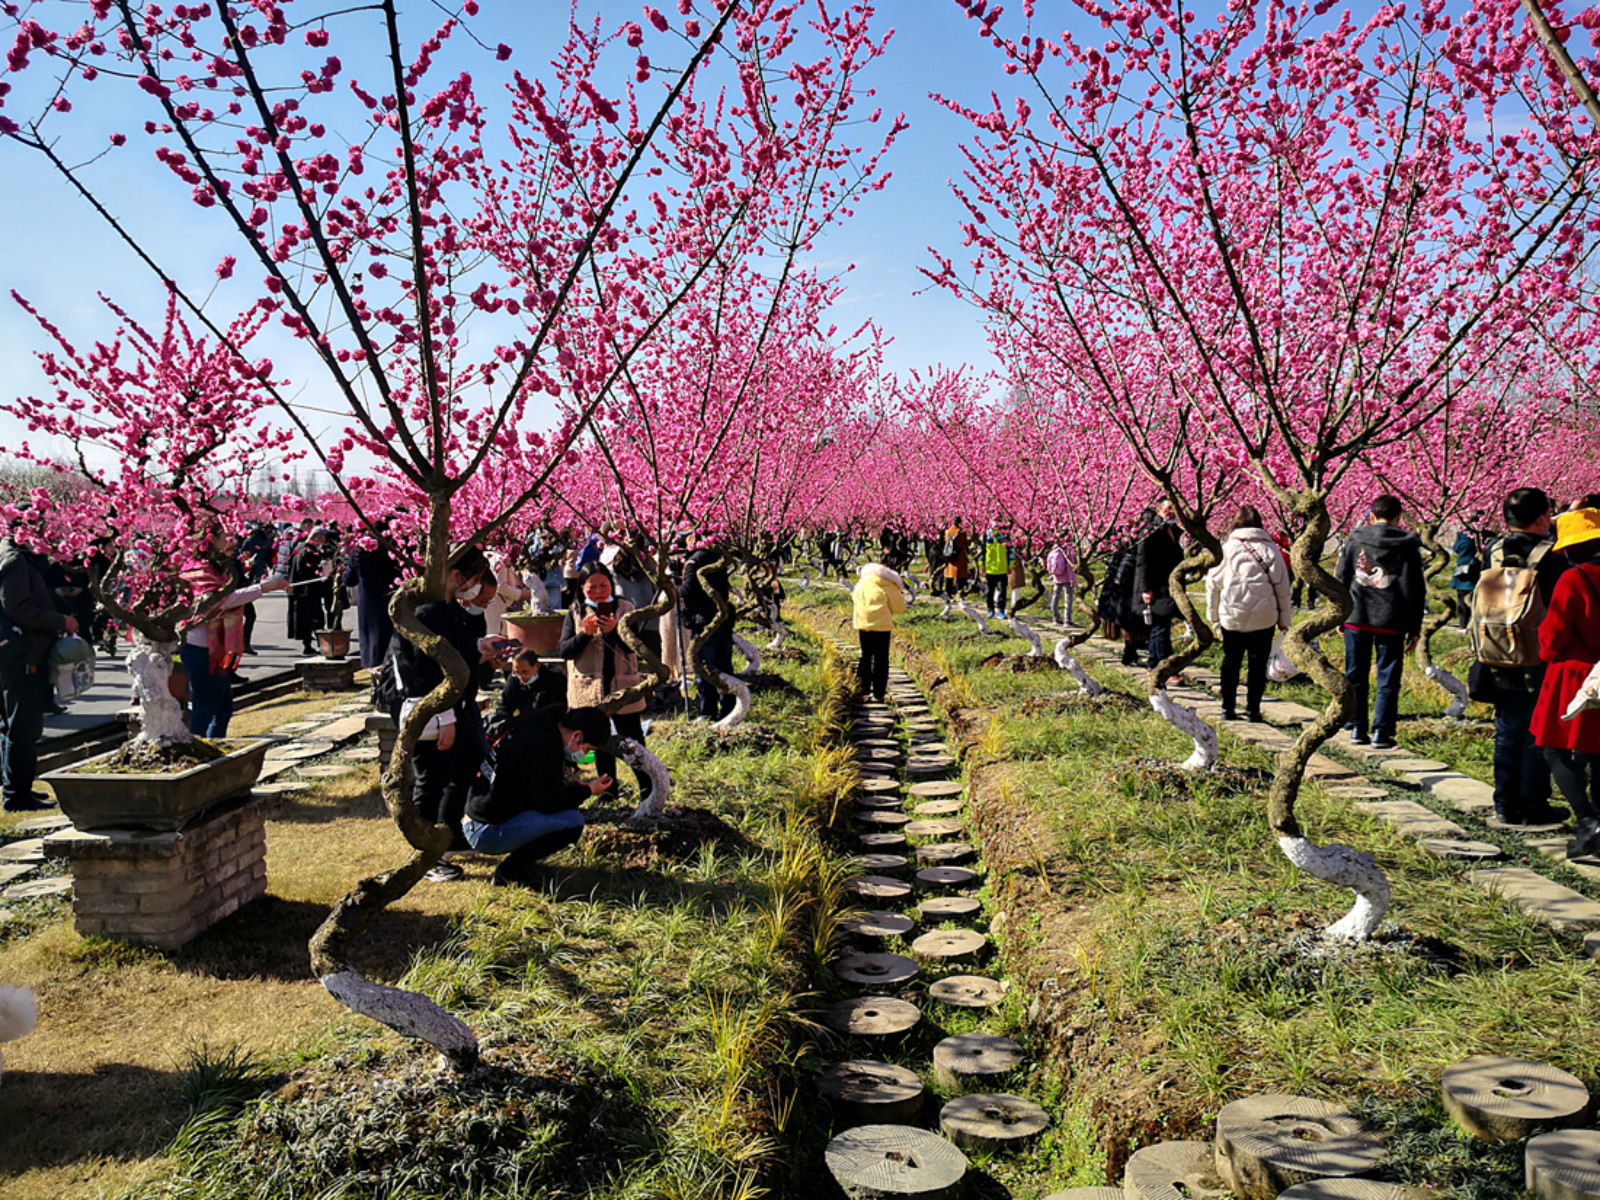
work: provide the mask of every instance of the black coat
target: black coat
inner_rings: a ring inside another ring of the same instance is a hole
[[[289,592],[288,621],[288,635],[308,643],[325,626],[332,597],[332,582],[320,576],[322,567],[329,559],[328,548],[314,546],[308,541],[296,550],[291,560],[288,578],[296,586]]]
[[[1420,540],[1413,534],[1393,526],[1377,523],[1357,528],[1343,548],[1335,572],[1336,579],[1350,589],[1353,608],[1347,624],[1361,628],[1386,630],[1412,636],[1419,634],[1427,605]],[[1375,583],[1357,580],[1357,572],[1363,565],[1377,574]]]
[[[541,666],[538,674],[526,684],[513,675],[504,684],[494,715],[502,721],[508,721],[530,712],[552,710],[558,717],[566,711],[567,681],[563,674],[550,666]]]
[[[684,626],[695,633],[711,625],[716,620],[719,609],[715,599],[700,582],[699,571],[723,556],[715,549],[705,548],[694,552],[686,562],[680,586],[680,602]],[[731,594],[726,566],[707,573],[707,578],[713,591],[727,601]]]
[[[463,658],[470,668],[466,691],[454,706],[458,721],[477,719],[477,667],[480,655],[478,644],[483,624],[482,618],[469,613],[459,604],[447,600],[424,605],[417,610],[417,619],[430,631],[445,638]],[[423,698],[444,680],[444,672],[437,662],[396,631],[392,640],[401,689],[405,699]]]
[[[354,549],[348,558],[342,581],[343,586],[357,588],[357,626],[361,662],[364,667],[370,668],[380,663],[393,635],[393,625],[389,613],[389,603],[397,581],[398,572],[387,550],[381,547],[374,550]]]
[[[466,803],[466,817],[482,824],[497,825],[529,810],[550,814],[579,808],[590,795],[588,787],[568,780],[568,770],[556,717],[534,710],[516,718],[493,751],[490,769],[481,772],[470,789]]]
[[[56,599],[39,567],[35,557],[8,539],[0,542],[0,610],[12,624],[27,635],[29,645],[20,664],[37,668],[44,665],[57,638],[66,632],[66,616],[57,608]]]
[[[1143,593],[1150,592],[1154,598],[1150,607],[1153,619],[1158,623],[1172,620],[1178,611],[1171,595],[1171,574],[1184,559],[1180,528],[1174,523],[1164,521],[1139,541],[1136,553],[1132,584],[1130,591],[1130,604],[1137,610],[1143,610]]]

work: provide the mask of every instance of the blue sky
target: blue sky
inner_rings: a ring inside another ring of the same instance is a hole
[[[919,269],[932,263],[926,247],[932,244],[959,256],[961,211],[946,182],[962,170],[957,145],[966,135],[965,123],[927,98],[935,90],[983,104],[991,87],[1007,95],[1014,83],[1000,71],[1000,55],[982,42],[954,0],[882,0],[875,25],[896,30],[889,52],[871,73],[885,112],[905,111],[911,124],[888,158],[892,182],[862,202],[854,219],[828,233],[816,249],[816,260],[831,267],[854,262],[838,323],[844,329],[872,317],[889,337],[888,366],[899,372],[939,363],[987,367],[991,362],[978,313],[947,293],[929,288]],[[85,340],[110,332],[110,319],[93,298],[101,290],[153,318],[159,313],[160,294],[150,274],[85,205],[28,153],[0,142],[0,228],[6,229],[6,251],[0,258],[0,396],[37,390],[42,382],[30,352],[44,346],[42,335],[8,299],[12,289],[24,294],[75,338]],[[206,288],[217,260],[235,248],[227,231],[189,203],[173,203],[182,191],[150,155],[151,142],[130,129],[129,149],[108,162],[99,186],[180,278]],[[490,43],[503,39],[519,48],[515,62],[530,64],[564,27],[565,0],[486,0],[473,28]],[[103,145],[107,131],[132,125],[126,114],[95,109],[92,95],[68,119],[94,144]],[[639,18],[639,4],[580,0],[583,11],[599,11],[608,24]],[[22,434],[12,417],[0,413],[0,445],[13,444]],[[305,402],[316,405],[323,383],[310,371],[305,379]],[[1069,10],[1064,0],[1047,0],[1042,9]],[[331,416],[322,419],[329,428],[343,423]]]

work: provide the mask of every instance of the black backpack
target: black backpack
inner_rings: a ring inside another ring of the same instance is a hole
[[[405,691],[400,682],[397,659],[397,635],[392,640],[380,665],[371,672],[371,703],[375,709],[390,716],[397,724],[405,697]]]

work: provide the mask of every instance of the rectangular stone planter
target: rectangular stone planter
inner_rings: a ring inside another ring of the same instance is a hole
[[[356,691],[355,675],[362,668],[358,658],[333,659],[314,656],[297,660],[293,667],[304,691]]]
[[[259,776],[267,750],[276,743],[274,739],[239,739],[247,744],[222,758],[179,773],[101,774],[84,770],[110,756],[102,755],[40,777],[51,785],[62,810],[79,830],[132,829],[172,832],[183,828],[192,818],[229,796],[248,792]]]

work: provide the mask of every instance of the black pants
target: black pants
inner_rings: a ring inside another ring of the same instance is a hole
[[[1265,689],[1275,629],[1270,626],[1264,629],[1246,632],[1222,629],[1223,650],[1220,671],[1221,697],[1225,714],[1235,714],[1241,664],[1248,658],[1246,693],[1246,713],[1258,716]]]
[[[443,824],[455,831],[459,849],[465,846],[460,830],[469,791],[489,750],[475,701],[458,707],[455,740],[448,750],[440,750],[434,740],[418,742],[413,757],[414,775],[413,798],[422,817],[434,824]],[[463,710],[473,715],[463,717]]]
[[[733,627],[731,617],[711,638],[702,651],[702,657],[710,667],[728,675],[733,675]],[[697,673],[697,684],[700,717],[716,720],[731,713],[736,703],[736,696],[721,693],[711,681]]]
[[[890,631],[859,630],[860,658],[858,666],[858,677],[862,694],[870,693],[875,699],[882,701],[886,695],[888,682]]]
[[[247,650],[253,647],[251,639],[257,616],[256,608],[254,602],[244,605],[243,612],[243,637],[244,645]]]
[[[1552,779],[1580,822],[1593,823],[1600,820],[1600,755],[1555,748],[1545,748],[1544,753],[1549,766]]]
[[[985,574],[986,589],[985,593],[987,606],[990,612],[1001,612],[1007,608],[1007,584],[1008,576],[1004,574]]]
[[[643,745],[645,741],[641,713],[613,715],[611,720],[618,736],[632,739]],[[614,784],[605,794],[608,799],[616,799],[617,758],[613,755],[596,748],[595,755],[596,774],[612,776]],[[635,776],[641,800],[649,795],[652,788],[652,782],[648,774],[636,771]]]
[[[3,786],[0,791],[5,807],[27,802],[31,796],[38,769],[38,745],[43,733],[45,710],[50,692],[46,671],[16,664],[0,670],[0,766],[3,770]],[[26,632],[12,635],[26,637]]]

